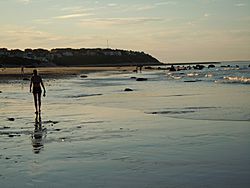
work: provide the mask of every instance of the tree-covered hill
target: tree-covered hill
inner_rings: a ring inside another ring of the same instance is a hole
[[[83,48],[79,49],[63,48],[58,48],[50,50],[42,49],[25,49],[24,51],[17,49],[13,50],[9,50],[5,48],[0,48],[0,66],[5,67],[28,66],[32,67],[47,66],[125,66],[148,65],[160,65],[161,63],[155,58],[150,55],[143,52],[130,51],[126,50],[114,49],[100,49],[102,48],[90,49]]]

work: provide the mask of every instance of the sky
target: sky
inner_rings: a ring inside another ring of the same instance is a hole
[[[48,49],[69,47],[70,48],[104,48],[123,49],[141,51],[148,53],[165,63],[178,62],[211,61],[242,60],[250,60],[250,0],[0,0],[0,48],[16,49],[35,48],[44,48]]]

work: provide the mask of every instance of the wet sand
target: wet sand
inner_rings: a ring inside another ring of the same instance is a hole
[[[34,111],[32,94],[28,93],[29,82],[21,79],[0,82],[0,106],[0,182],[3,187],[124,187],[193,187],[249,187],[250,183],[249,154],[250,135],[249,118],[249,87],[245,85],[224,85],[205,83],[179,83],[167,81],[167,73],[163,71],[150,71],[139,74],[121,70],[100,71],[86,72],[87,77],[81,78],[82,71],[70,77],[61,77],[57,79],[44,76],[44,82],[47,89],[47,96],[42,99],[42,112],[40,121],[36,122]],[[144,82],[138,82],[130,77],[138,77],[149,78]],[[125,92],[124,88],[133,88],[132,92]]]

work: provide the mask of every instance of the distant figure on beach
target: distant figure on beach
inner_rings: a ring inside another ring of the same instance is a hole
[[[135,70],[133,72],[139,73],[138,72],[138,68],[141,74],[143,66],[141,65],[137,65]]]
[[[23,77],[24,73],[24,66],[21,66],[21,74]]]
[[[142,71],[143,66],[141,65],[139,66],[140,74]]]
[[[33,71],[33,75],[31,79],[30,86],[30,92],[32,92],[34,97],[34,101],[36,113],[35,111],[36,115],[37,114],[41,112],[41,92],[42,94],[41,85],[43,88],[44,92],[43,96],[45,97],[46,90],[45,89],[41,76],[39,76],[36,69],[34,70]],[[33,90],[32,88],[33,85]]]

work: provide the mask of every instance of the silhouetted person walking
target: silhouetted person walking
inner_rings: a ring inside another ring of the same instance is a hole
[[[41,92],[42,94],[41,85],[43,88],[44,92],[43,96],[45,97],[46,90],[45,89],[41,76],[40,77],[37,73],[37,70],[33,70],[33,75],[31,79],[30,86],[30,92],[32,92],[34,97],[34,101],[35,107],[36,112],[34,113],[38,114],[38,108],[39,110],[39,114],[41,111]],[[33,85],[33,90],[32,88]]]
[[[21,75],[24,76],[24,66],[21,66]]]

